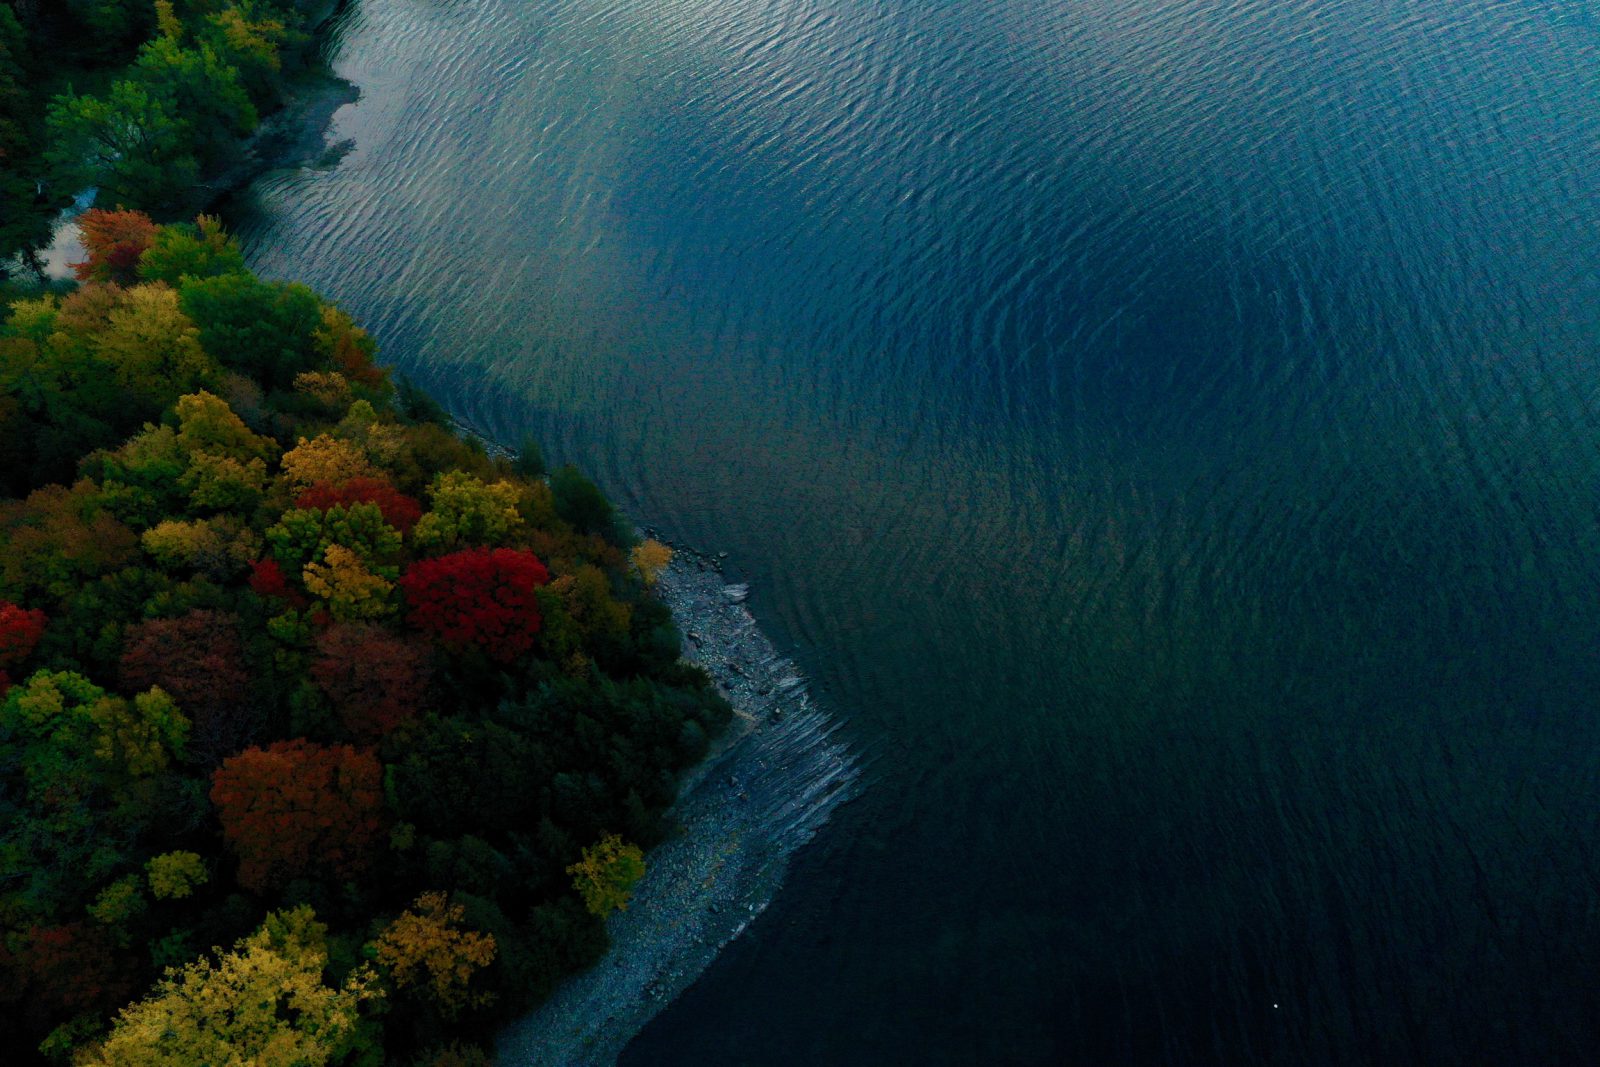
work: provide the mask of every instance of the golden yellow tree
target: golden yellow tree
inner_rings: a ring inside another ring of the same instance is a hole
[[[370,477],[376,474],[363,449],[354,443],[323,434],[310,440],[300,438],[297,446],[282,456],[282,469],[285,478],[293,488],[301,489],[322,481],[336,485],[358,477]]]
[[[403,989],[426,985],[444,1017],[456,1017],[462,1009],[486,1004],[490,994],[470,992],[471,977],[494,960],[497,946],[493,936],[460,926],[465,909],[450,903],[443,892],[426,892],[411,907],[386,928],[372,947],[375,957],[388,970],[396,986]]]
[[[325,601],[332,616],[340,620],[355,620],[381,617],[393,609],[389,594],[394,588],[393,583],[370,570],[360,555],[346,546],[335,543],[327,546],[324,553],[324,561],[308,563],[303,569],[302,578],[307,591]]]
[[[179,308],[177,293],[164,285],[141,285],[125,291],[123,304],[109,314],[108,327],[95,338],[96,355],[112,365],[119,382],[145,401],[165,406],[175,391],[182,391],[218,375],[218,367],[200,346],[198,329]]]
[[[567,868],[567,873],[573,875],[573,883],[591,913],[602,916],[613,910],[626,910],[634,888],[646,872],[642,850],[636,845],[624,842],[617,834],[608,834],[597,843],[584,849],[580,862]]]
[[[261,1067],[321,1067],[345,1052],[355,1034],[361,1003],[382,994],[373,987],[371,970],[359,969],[339,989],[327,985],[322,975],[327,962],[323,925],[316,922],[308,906],[274,915],[257,932],[241,940],[214,963],[205,958],[171,970],[148,997],[122,1010],[104,1042],[80,1052],[74,1061],[80,1067],[186,1067],[197,1064]]]
[[[653,539],[648,539],[631,549],[630,561],[639,574],[647,588],[652,588],[673,557],[673,552],[671,548]]]

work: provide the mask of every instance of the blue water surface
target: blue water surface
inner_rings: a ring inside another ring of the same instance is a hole
[[[634,516],[729,558],[758,615],[817,681],[868,765],[866,790],[803,855],[777,902],[626,1053],[624,1064],[1589,1063],[1600,1046],[1600,481],[1600,24],[1587,1],[1504,0],[354,0],[331,47],[336,68],[364,91],[334,132],[355,145],[335,168],[272,175],[236,210],[255,266],[320,287],[370,324],[391,360],[464,415],[507,439],[531,432],[554,460],[581,462]]]

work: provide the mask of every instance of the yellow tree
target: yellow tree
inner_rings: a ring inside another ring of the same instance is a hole
[[[333,618],[346,621],[377,618],[389,613],[393,607],[389,593],[394,589],[393,583],[370,570],[360,555],[346,546],[335,543],[326,546],[323,562],[309,562],[303,569],[302,578],[307,591],[325,601]]]
[[[573,883],[591,913],[602,916],[613,910],[626,910],[634,888],[646,872],[642,851],[638,846],[624,842],[617,834],[608,834],[597,843],[584,849],[580,862],[567,868],[567,873],[573,875]]]
[[[629,558],[647,588],[652,588],[673,557],[673,552],[671,548],[653,539],[648,539],[631,549]]]
[[[182,899],[190,896],[196,887],[206,884],[209,879],[209,874],[202,859],[197,853],[186,851],[173,851],[156,856],[147,862],[145,868],[151,891],[157,899]]]
[[[403,989],[426,986],[443,1016],[453,1019],[462,1009],[486,1004],[490,994],[470,992],[469,987],[472,976],[495,960],[496,942],[491,935],[460,926],[465,910],[459,905],[451,905],[443,892],[431,892],[422,894],[413,905],[386,928],[372,946],[373,955],[388,971],[397,987]]]
[[[382,994],[373,987],[370,969],[359,969],[339,988],[328,986],[322,976],[327,963],[324,928],[307,906],[269,916],[267,923],[213,963],[205,958],[171,970],[148,997],[122,1010],[105,1041],[75,1056],[77,1067],[185,1067],[195,1064],[235,1065],[255,1067],[321,1067],[349,1050],[356,1035],[361,1003]]]
[[[510,482],[502,481],[488,484],[462,471],[452,471],[437,476],[430,488],[431,507],[413,529],[413,539],[417,548],[441,553],[468,546],[498,547],[505,545],[512,535],[521,529],[524,521],[518,509],[519,489]]]
[[[163,408],[175,394],[185,392],[216,376],[220,370],[200,346],[198,329],[179,308],[177,293],[164,285],[141,285],[125,291],[122,305],[110,313],[107,328],[94,340],[98,357],[111,364],[119,382],[149,404]]]
[[[296,447],[282,456],[282,469],[284,478],[294,489],[302,489],[320,482],[338,485],[357,477],[371,477],[376,475],[363,449],[353,443],[323,434],[309,440],[300,437]]]

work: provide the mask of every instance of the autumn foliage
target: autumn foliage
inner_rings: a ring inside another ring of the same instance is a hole
[[[325,746],[301,739],[250,749],[226,760],[213,776],[210,798],[217,811],[225,839],[239,861],[238,882],[247,889],[263,891],[323,868],[339,877],[352,877],[367,867],[382,828],[382,771],[374,754],[347,746]]]
[[[198,608],[176,618],[146,620],[129,627],[120,664],[121,685],[130,692],[158,686],[173,696],[194,725],[194,749],[203,762],[212,763],[248,743],[257,724],[236,616]]]
[[[530,551],[504,548],[490,549],[478,548],[413,563],[399,582],[407,600],[409,622],[450,649],[477,647],[499,662],[509,662],[532,648],[542,620],[536,589],[550,581],[547,569]]]
[[[279,563],[270,556],[251,563],[248,584],[251,590],[261,597],[288,600],[303,600],[304,598],[291,588]]]
[[[0,308],[0,1064],[114,1067],[487,1064],[484,1039],[605,950],[604,914],[627,903],[684,770],[732,714],[703,674],[681,661],[679,637],[653,586],[670,553],[634,542],[595,485],[565,467],[547,483],[531,449],[520,463],[455,433],[439,406],[374,365],[372,337],[305,287],[256,279],[219,223],[155,227],[145,216],[119,211],[87,214],[84,284]],[[245,47],[276,24],[282,2],[158,4],[156,20],[198,47]],[[222,35],[198,38],[184,11]]]
[[[418,711],[426,694],[431,672],[430,652],[414,641],[398,637],[382,627],[363,624],[334,624],[315,639],[319,655],[311,664],[311,676],[334,708],[350,736],[361,742],[374,742]]]
[[[373,947],[377,960],[386,967],[397,987],[404,989],[416,987],[425,990],[432,1005],[448,1018],[459,1013],[462,1009],[487,1002],[485,994],[470,991],[473,975],[493,961],[497,951],[494,937],[463,926],[464,908],[450,902],[444,893],[430,892],[419,897],[412,906],[385,929]]]
[[[0,601],[0,669],[15,667],[27,659],[32,653],[43,634],[46,622],[45,613],[37,609],[31,610],[21,608],[9,602]]]
[[[358,503],[372,503],[378,507],[385,522],[404,533],[409,533],[423,514],[418,501],[400,492],[391,483],[379,478],[360,476],[336,484],[326,481],[318,482],[301,491],[296,499],[295,506],[301,509],[326,509]]]
[[[158,229],[146,214],[136,211],[92,209],[79,216],[77,222],[87,257],[83,262],[71,264],[79,281],[110,281],[129,286],[138,280],[138,266],[141,256],[152,245]]]

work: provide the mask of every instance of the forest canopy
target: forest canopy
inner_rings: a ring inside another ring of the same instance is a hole
[[[683,663],[671,615],[652,590],[666,557],[658,546],[637,546],[595,485],[569,467],[547,482],[528,461],[495,456],[438,420],[437,406],[402,399],[357,323],[303,287],[256,279],[215,221],[159,227],[137,212],[90,211],[82,220],[87,250],[76,290],[14,301],[0,320],[0,1050],[5,1063],[168,1064],[215,1062],[439,1065],[472,1061],[497,1025],[602,953],[605,913],[625,905],[675,794],[676,772],[699,759],[731,713],[702,672]]]
[[[321,0],[0,0],[0,260],[47,243],[53,213],[87,190],[97,190],[98,204],[143,209],[165,219],[192,207],[200,197],[196,187],[239,161],[243,139],[283,102],[288,76],[307,62],[312,25],[334,6]]]

